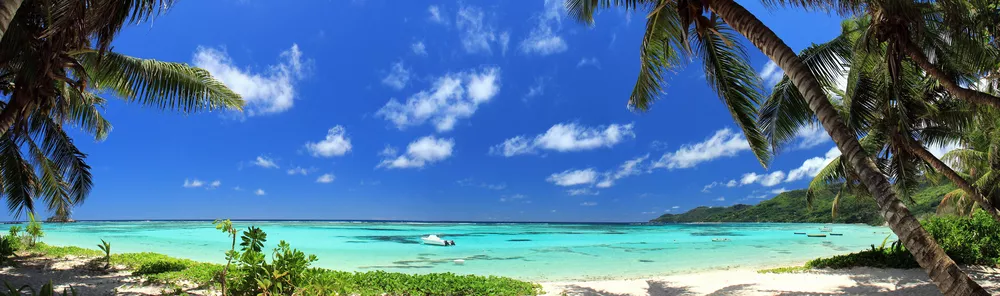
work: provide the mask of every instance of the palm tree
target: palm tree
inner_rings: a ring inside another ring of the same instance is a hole
[[[885,66],[886,48],[868,46],[857,42],[864,34],[870,23],[869,16],[845,21],[841,36],[828,43],[811,47],[803,51],[802,58],[813,62],[808,64],[824,76],[837,74],[844,69],[849,69],[847,88],[844,92],[841,108],[848,121],[848,125],[867,140],[879,144],[874,146],[863,145],[869,153],[878,155],[884,171],[894,182],[897,194],[909,199],[922,172],[934,171],[947,177],[995,219],[1000,221],[1000,212],[989,199],[962,176],[926,149],[923,143],[947,144],[957,142],[971,121],[970,108],[958,100],[911,64],[901,64],[895,73]],[[789,102],[801,102],[797,92],[788,92],[790,82],[784,79],[775,87],[775,91],[762,106],[760,119],[773,145],[777,146],[788,140],[789,134],[774,133],[772,129],[785,123],[791,126],[807,124],[811,116],[810,110]],[[817,176],[810,188],[820,184],[844,180],[851,176],[842,171],[828,176]],[[796,123],[776,122],[781,116],[787,116]],[[838,162],[829,168],[847,168]]]
[[[237,95],[215,80],[206,71],[183,64],[133,58],[109,51],[111,41],[125,25],[145,21],[167,9],[173,0],[150,0],[128,1],[104,0],[79,1],[73,0],[42,1],[30,2],[19,9],[0,43],[0,83],[4,84],[9,94],[7,105],[0,114],[0,135],[7,132],[16,122],[22,121],[35,109],[50,110],[60,85],[64,84],[82,91],[91,88],[100,91],[111,91],[127,101],[160,108],[189,112],[222,109],[240,109],[243,101]]]
[[[995,205],[1000,199],[1000,158],[1000,132],[1000,111],[988,108],[982,108],[975,111],[976,116],[966,132],[962,134],[960,142],[963,146],[947,153],[941,158],[950,164],[963,175],[974,181],[974,186],[986,195],[987,199]],[[942,202],[942,205],[959,207],[959,213],[967,213],[963,208],[968,208],[970,204],[978,204],[963,192],[950,192]]]
[[[699,23],[719,19],[737,32],[744,36],[782,69],[802,96],[804,104],[808,105],[858,174],[859,178],[872,194],[880,208],[880,212],[890,227],[929,275],[942,292],[948,295],[989,295],[986,291],[960,270],[921,226],[919,222],[896,196],[889,182],[862,147],[856,135],[846,126],[829,100],[820,82],[803,61],[772,31],[746,9],[732,0],[712,0],[708,1],[686,0],[567,0],[567,5],[572,15],[587,23],[592,23],[594,11],[602,7],[621,6],[631,10],[649,9],[646,32],[640,52],[642,67],[630,104],[640,109],[648,108],[648,103],[658,93],[663,74],[673,66],[671,58],[678,56],[676,52],[682,50],[688,27],[692,22]],[[737,40],[726,40],[733,44]]]
[[[25,2],[18,10],[0,44],[0,91],[8,100],[0,103],[0,182],[2,189],[0,197],[6,198],[9,210],[17,215],[24,210],[34,212],[34,198],[43,198],[49,210],[68,214],[68,209],[84,200],[92,187],[90,168],[85,161],[86,155],[76,148],[72,140],[62,129],[66,125],[79,127],[99,140],[104,140],[112,126],[101,117],[100,109],[107,101],[96,94],[110,94],[127,102],[187,113],[205,110],[229,109],[240,110],[244,103],[240,96],[212,77],[207,71],[183,64],[136,58],[109,51],[111,41],[124,25],[146,20],[170,6],[171,0],[116,1],[112,0],[55,0]]]

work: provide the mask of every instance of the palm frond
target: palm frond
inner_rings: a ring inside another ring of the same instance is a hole
[[[593,15],[600,9],[607,9],[615,7],[623,8],[627,11],[637,11],[643,8],[652,6],[660,1],[654,0],[566,0],[564,4],[567,10],[569,15],[578,21],[589,25],[593,24]]]
[[[214,78],[205,70],[183,64],[136,58],[110,52],[102,56],[95,52],[80,53],[78,58],[97,88],[110,90],[129,101],[166,110],[175,110],[188,113],[197,111],[227,109],[242,110],[244,103],[240,96]]]
[[[760,104],[762,100],[760,80],[753,68],[749,64],[745,49],[738,43],[733,41],[739,37],[719,19],[709,27],[700,28],[692,37],[696,50],[703,59],[704,71],[707,80],[711,88],[717,93],[729,110],[733,118],[741,128],[752,150],[762,166],[766,168],[770,159],[768,142],[757,126],[757,113],[756,106]]]
[[[0,136],[0,177],[2,177],[4,198],[6,198],[9,212],[14,213],[15,218],[25,211],[30,212],[34,212],[34,201],[32,196],[37,182],[35,176],[33,167],[21,157],[19,147],[12,135],[9,133]]]

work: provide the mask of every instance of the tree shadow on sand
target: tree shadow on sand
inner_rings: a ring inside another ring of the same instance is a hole
[[[163,287],[144,286],[141,280],[133,276],[131,271],[116,269],[103,269],[103,261],[95,258],[48,258],[32,255],[13,258],[12,266],[0,268],[0,282],[7,282],[11,287],[18,288],[27,285],[37,290],[51,281],[55,289],[59,293],[70,287],[79,295],[159,295]],[[143,287],[146,289],[121,289],[124,287]],[[135,291],[118,291],[123,290],[137,290]]]

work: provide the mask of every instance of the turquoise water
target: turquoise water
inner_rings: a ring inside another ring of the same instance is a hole
[[[417,223],[241,221],[234,224],[243,228],[253,224],[267,232],[268,248],[275,246],[280,239],[299,249],[319,256],[317,266],[339,270],[362,271],[381,270],[410,273],[453,272],[463,274],[496,275],[538,281],[632,278],[732,267],[754,267],[798,264],[813,258],[858,251],[879,243],[892,232],[887,228],[857,225],[734,223],[714,224],[682,224],[655,226],[612,224],[535,224]],[[224,262],[224,252],[232,242],[208,221],[154,221],[150,222],[82,222],[63,224],[44,224],[46,235],[42,241],[54,245],[73,245],[92,248],[102,239],[109,240],[115,253],[149,251],[207,262]],[[456,246],[445,247],[420,244],[419,236],[436,233],[446,239],[456,241]],[[809,238],[792,232],[820,233],[819,228],[826,226],[845,235],[822,238]],[[728,238],[730,242],[713,242],[712,238]],[[464,266],[453,263],[454,259],[466,259]]]

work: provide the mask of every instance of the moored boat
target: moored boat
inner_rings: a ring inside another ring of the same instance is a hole
[[[432,234],[424,237],[421,237],[421,241],[425,244],[435,245],[446,246],[451,246],[455,245],[454,241],[451,241],[442,239],[436,235]]]

